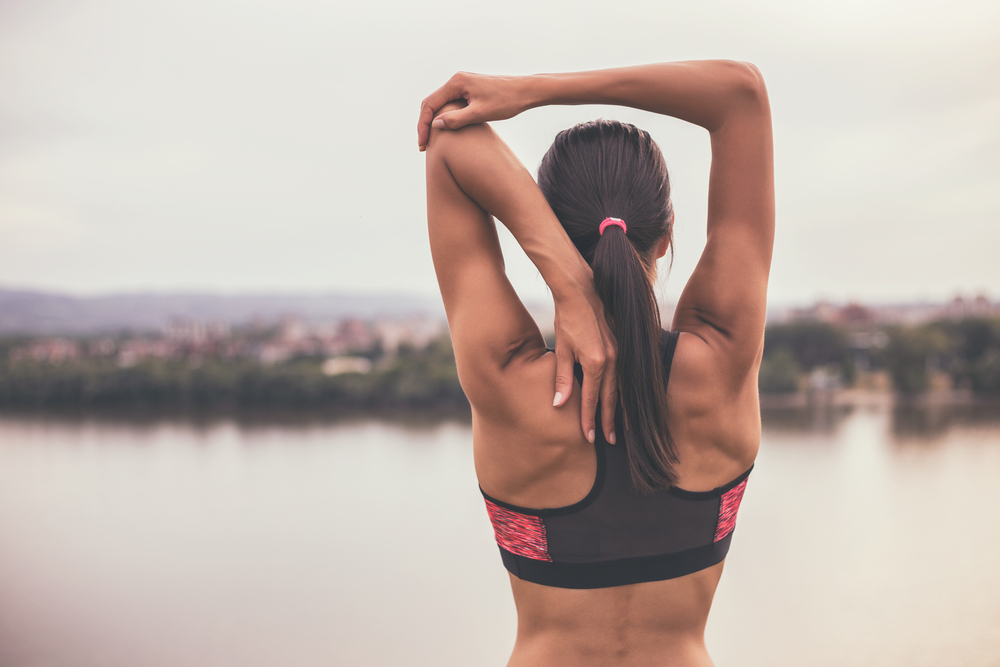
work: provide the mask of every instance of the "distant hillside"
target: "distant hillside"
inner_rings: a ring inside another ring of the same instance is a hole
[[[51,293],[0,289],[0,334],[78,334],[127,330],[140,331],[157,330],[172,319],[183,318],[204,322],[221,322],[238,325],[259,320],[269,322],[288,316],[296,316],[310,322],[323,322],[355,317],[364,319],[416,315],[444,316],[439,298],[393,293],[370,295],[342,293],[316,294],[256,294],[226,295],[199,293],[114,294],[95,297],[80,297]]]

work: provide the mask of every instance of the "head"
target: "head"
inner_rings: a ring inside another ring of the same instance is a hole
[[[632,125],[610,120],[599,120],[577,125],[560,133],[544,157],[538,172],[538,182],[550,205],[585,260],[593,265],[599,246],[623,239],[614,229],[601,236],[598,231],[601,221],[608,217],[622,218],[627,224],[627,240],[637,253],[651,275],[655,270],[655,260],[663,256],[672,243],[673,212],[667,168],[661,151],[648,133]]]
[[[644,492],[667,486],[674,481],[675,449],[666,424],[666,397],[659,354],[661,327],[654,289],[655,262],[672,248],[673,213],[667,169],[661,152],[649,134],[633,126],[615,121],[601,120],[581,124],[560,133],[542,160],[537,181],[545,197],[582,256],[593,268],[595,284],[618,344],[618,379],[620,399],[615,422],[619,440],[627,449],[633,485]],[[627,231],[616,225],[607,226],[602,235],[599,230],[601,222],[608,217],[624,219]]]

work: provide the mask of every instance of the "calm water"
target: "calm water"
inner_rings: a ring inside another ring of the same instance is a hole
[[[473,476],[469,426],[459,423],[416,426],[375,422],[273,426],[166,422],[144,425],[2,417],[0,421],[0,664],[4,667],[251,667],[267,665],[503,665],[513,643],[516,613]],[[1000,408],[895,411],[885,407],[836,412],[768,412],[761,454],[743,503],[737,534],[709,623],[708,644],[718,666],[1000,666]]]

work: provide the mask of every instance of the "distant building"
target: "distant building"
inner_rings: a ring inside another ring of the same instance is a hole
[[[394,354],[402,344],[406,344],[416,348],[423,348],[433,340],[446,333],[447,329],[446,324],[438,319],[422,317],[418,317],[400,321],[381,320],[375,324],[375,333],[382,345],[383,352],[387,354]]]
[[[322,372],[328,376],[333,376],[350,373],[368,374],[372,369],[373,365],[369,359],[362,357],[335,357],[325,360],[321,367]]]
[[[839,305],[824,301],[820,301],[808,307],[778,308],[768,311],[768,321],[774,323],[801,321],[819,321],[838,325],[853,331],[862,331],[889,324],[914,325],[942,319],[957,320],[967,318],[1000,317],[1000,303],[993,303],[982,293],[971,299],[966,299],[960,295],[945,303],[924,302],[904,304],[862,305],[856,302]]]
[[[958,295],[948,303],[944,310],[944,316],[950,319],[963,319],[973,317],[985,317],[997,314],[997,309],[983,294],[979,294],[974,299],[966,300],[960,295]]]
[[[64,361],[78,359],[81,355],[80,345],[74,341],[64,338],[44,338],[32,342],[25,346],[16,348],[10,352],[10,359],[15,360],[29,359],[37,361],[46,361],[52,363],[60,363]]]
[[[834,322],[847,329],[853,331],[866,331],[875,326],[876,322],[875,314],[869,309],[857,303],[852,302],[839,309],[834,318]]]

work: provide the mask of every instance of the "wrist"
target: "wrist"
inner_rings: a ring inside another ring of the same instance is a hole
[[[577,300],[591,301],[591,297],[597,297],[593,281],[593,274],[591,268],[580,258],[579,264],[571,267],[567,270],[561,271],[557,279],[547,281],[555,303],[560,304],[570,303]]]
[[[606,87],[617,82],[613,77],[610,81],[600,79],[601,71],[593,72],[548,73],[532,75],[524,78],[528,81],[526,98],[530,100],[530,108],[553,105],[604,104],[618,103],[605,92]]]
[[[554,98],[555,76],[550,74],[535,74],[522,77],[522,98],[525,110],[546,106],[552,103]]]

